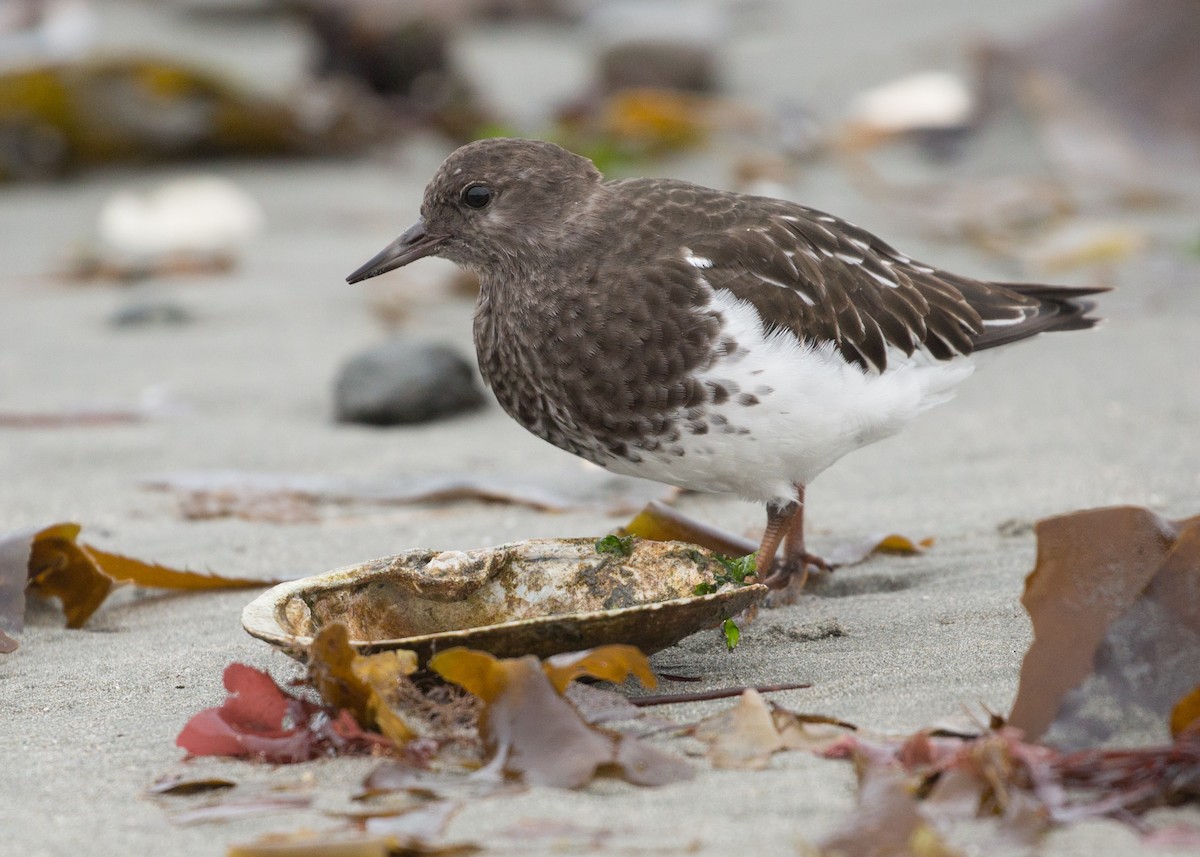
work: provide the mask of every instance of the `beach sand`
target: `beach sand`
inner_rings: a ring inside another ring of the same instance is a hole
[[[417,139],[385,157],[346,161],[204,164],[201,169],[232,178],[264,205],[268,225],[231,274],[151,281],[135,287],[145,295],[166,296],[195,314],[189,326],[115,329],[105,321],[132,293],[119,285],[67,287],[47,277],[74,242],[88,235],[99,204],[113,189],[177,175],[188,167],[107,170],[59,184],[0,188],[0,414],[130,404],[149,394],[172,404],[155,418],[129,425],[0,430],[0,524],[5,531],[77,520],[87,543],[152,562],[246,576],[300,576],[416,547],[461,549],[537,537],[602,535],[628,517],[587,511],[552,514],[486,503],[353,508],[316,523],[286,525],[230,519],[183,521],[173,495],[141,488],[143,477],[162,472],[223,469],[377,479],[408,474],[574,472],[579,462],[525,433],[495,407],[429,425],[384,430],[336,425],[331,420],[331,384],[340,361],[382,337],[363,296],[342,278],[407,226],[445,146]],[[788,607],[763,612],[731,654],[713,630],[653,657],[660,670],[703,675],[703,683],[672,690],[809,681],[813,687],[772,697],[793,710],[836,716],[877,730],[910,731],[978,706],[1007,712],[1031,631],[1018,599],[1035,554],[1031,523],[1044,516],[1111,503],[1145,505],[1171,518],[1200,513],[1199,259],[1178,249],[1195,232],[1196,220],[1149,212],[1117,215],[1154,235],[1155,247],[1108,272],[1119,290],[1101,301],[1106,324],[1093,332],[1042,337],[991,360],[950,403],[925,415],[904,434],[846,458],[810,487],[807,518],[816,551],[870,532],[896,532],[937,542],[923,557],[873,557]],[[18,653],[0,658],[0,852],[13,855],[214,855],[265,832],[331,827],[373,760],[339,759],[278,767],[215,759],[184,765],[173,738],[191,715],[222,700],[221,670],[233,660],[268,669],[282,681],[300,675],[299,665],[241,631],[240,612],[255,591],[179,594],[127,590],[116,594],[81,631],[65,630],[56,607],[32,603]],[[787,855],[840,824],[854,805],[852,766],[795,752],[777,755],[762,772],[701,771],[692,781],[649,790],[603,779],[577,792],[540,788],[468,804],[452,821],[448,837],[488,843],[495,853],[601,853]],[[733,88],[767,100],[795,89],[830,111],[863,86],[955,58],[970,34],[1014,34],[1072,4],[960,4],[910,0],[879,6],[863,2],[803,4],[804,12],[775,10],[779,24],[735,32],[727,52]],[[914,257],[980,277],[1009,278],[1021,273],[962,244],[936,243],[903,213],[861,195],[832,161],[808,166],[795,195],[873,229]],[[178,826],[145,790],[159,775],[184,769],[312,790],[311,809],[219,823]],[[470,34],[470,66],[495,62],[500,46],[526,45],[527,55],[492,81],[512,101],[536,74],[536,47],[575,62],[543,28],[519,26]],[[417,303],[404,331],[470,352],[471,302],[462,298]],[[1114,822],[1090,822],[1050,833],[1043,854],[1131,854],[1140,848],[1131,829]],[[761,508],[728,498],[687,496],[680,508],[739,533],[761,527]],[[728,186],[728,160],[709,150],[652,169]],[[730,705],[713,701],[663,712],[683,722]],[[432,262],[398,275],[428,284],[447,270]],[[1084,284],[1095,271],[1072,270],[1057,280]],[[872,39],[855,37],[869,16]],[[279,47],[267,59],[295,56]]]

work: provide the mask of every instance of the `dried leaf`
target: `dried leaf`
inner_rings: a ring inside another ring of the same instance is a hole
[[[306,809],[312,805],[314,799],[311,794],[294,794],[273,792],[238,795],[223,797],[202,805],[170,813],[169,817],[173,823],[180,825],[229,821],[236,819],[293,810]]]
[[[102,551],[77,541],[81,526],[73,523],[58,523],[42,529],[14,532],[0,538],[0,622],[11,630],[19,630],[24,607],[23,587],[42,596],[60,598],[69,628],[81,628],[118,583],[133,583],[141,586],[177,589],[198,589],[260,587],[279,581],[224,577],[177,570]]]
[[[856,809],[843,825],[822,839],[815,850],[809,852],[812,857],[955,857],[961,853],[949,847],[938,832],[920,813],[918,802],[903,773],[888,767],[871,767],[866,770],[860,779]]]
[[[905,788],[912,795],[922,818],[943,830],[962,820],[994,818],[999,836],[1032,845],[1051,824],[1065,824],[1088,818],[1108,817],[1130,823],[1136,816],[1156,807],[1200,801],[1200,731],[1184,732],[1172,745],[1131,749],[1090,749],[1068,753],[1046,746],[1025,742],[1016,728],[1004,727],[970,738],[935,738],[925,731],[901,740],[846,736],[820,752],[827,758],[853,758],[863,785],[878,771],[906,772]],[[859,804],[867,800],[865,784]]]
[[[628,523],[618,530],[618,535],[631,535],[654,541],[681,541],[707,548],[728,557],[744,557],[754,553],[758,547],[757,543],[699,521],[655,499],[649,503]],[[825,553],[826,560],[836,566],[852,565],[863,561],[877,552],[907,555],[922,554],[932,546],[935,540],[931,537],[917,541],[899,534],[876,534],[837,545]]]
[[[653,500],[627,524],[618,531],[620,535],[631,535],[654,541],[682,541],[712,550],[728,556],[744,556],[754,552],[759,545],[749,540],[718,529],[689,517],[659,501]]]
[[[384,480],[353,480],[324,475],[275,474],[224,470],[169,473],[149,478],[142,483],[146,488],[177,493],[185,518],[234,517],[278,523],[298,523],[318,519],[321,504],[355,504],[394,505],[472,501],[511,504],[548,512],[598,508],[613,514],[625,514],[654,497],[663,497],[664,488],[645,481],[616,475],[595,469],[494,475],[476,473],[421,475]]]
[[[704,719],[691,730],[694,737],[709,744],[708,756],[714,767],[725,769],[758,770],[767,766],[773,754],[783,750],[804,749],[819,752],[826,751],[840,740],[847,730],[855,730],[856,726],[837,719],[820,715],[797,714],[777,705],[767,703],[756,688],[748,688],[742,693],[738,704],[732,708]]]
[[[234,781],[218,777],[190,777],[178,773],[158,778],[146,791],[152,795],[190,795],[233,788],[237,785]]]
[[[423,770],[395,761],[387,761],[375,768],[364,778],[362,789],[352,797],[356,800],[366,800],[385,795],[404,793],[414,798],[424,800],[437,800],[474,801],[495,795],[518,793],[526,789],[518,783],[508,783],[470,775],[461,771],[453,772],[445,769],[433,770]]]
[[[392,851],[403,850],[416,851],[422,854],[471,853],[479,850],[478,846],[468,843],[447,844],[441,841],[450,819],[461,809],[461,803],[445,800],[438,800],[398,814],[367,819],[365,823],[366,833],[388,837]]]
[[[708,756],[714,767],[721,769],[758,770],[766,767],[774,753],[784,749],[784,743],[775,725],[771,712],[762,696],[755,690],[747,689],[735,707],[704,719],[693,730],[693,736],[709,744]]]
[[[1191,691],[1178,701],[1172,710],[1170,724],[1172,736],[1177,738],[1186,731],[1193,730],[1200,730],[1200,685]]]
[[[772,720],[785,750],[808,750],[814,752],[821,752],[843,737],[847,730],[856,732],[857,726],[835,718],[820,715],[798,714],[775,704],[771,704]]]
[[[416,733],[405,721],[402,715],[389,706],[386,696],[396,685],[399,679],[415,672],[417,665],[416,653],[398,650],[360,657],[350,645],[348,628],[340,622],[334,622],[322,628],[309,647],[308,656],[309,679],[325,702],[335,708],[349,711],[364,729],[377,730],[397,744],[402,744],[416,737]]]
[[[19,643],[0,629],[0,654],[8,654],[13,652],[19,647]]]
[[[933,546],[935,540],[931,537],[916,541],[906,536],[894,533],[885,535],[873,534],[859,539],[838,544],[824,554],[826,561],[835,566],[845,566],[854,565],[864,561],[875,553],[885,553],[901,555],[917,555],[923,553]]]
[[[226,857],[389,857],[392,853],[390,837],[348,832],[338,830],[314,833],[309,831],[265,836],[254,842],[231,845]]]
[[[657,680],[645,655],[634,646],[611,644],[580,652],[571,652],[552,656],[543,661],[542,668],[558,693],[562,694],[570,683],[578,678],[586,676],[618,684],[623,682],[631,675],[636,676],[644,687],[653,688],[657,686]]]
[[[29,590],[45,597],[56,597],[60,599],[69,628],[80,628],[107,597],[114,584],[113,578],[105,574],[76,541],[81,526],[74,524],[57,524],[36,533],[31,544],[28,562]]]
[[[1134,711],[1149,712],[1159,723],[1165,723],[1176,700],[1200,682],[1200,518],[1172,523],[1142,508],[1118,507],[1079,512],[1044,520],[1037,525],[1038,553],[1036,567],[1028,577],[1022,601],[1031,617],[1035,638],[1023,661],[1019,688],[1009,722],[1035,739],[1054,725],[1058,743],[1084,744],[1108,739]],[[1148,662],[1157,664],[1153,671],[1143,668]],[[1114,704],[1099,704],[1100,699],[1111,699]]]
[[[439,653],[429,661],[429,668],[481,698],[485,706],[480,719],[480,731],[488,760],[487,769],[531,784],[575,788],[583,786],[601,771],[611,770],[632,783],[651,785],[685,778],[692,772],[682,761],[629,737],[589,726],[575,708],[556,690],[550,674],[564,684],[582,673],[624,677],[649,669],[642,655],[626,646],[604,647],[560,659],[557,665],[545,667],[534,656],[500,660],[486,653],[458,648]]]

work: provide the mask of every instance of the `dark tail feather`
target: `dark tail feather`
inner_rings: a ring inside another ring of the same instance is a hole
[[[1043,332],[1084,330],[1092,328],[1101,320],[1088,314],[1096,308],[1096,302],[1080,299],[1109,291],[1108,287],[1076,287],[1021,283],[994,283],[1007,290],[1040,302],[1037,314],[1019,324],[1009,327],[989,328],[973,340],[974,350],[980,350],[1003,345],[1022,340]]]

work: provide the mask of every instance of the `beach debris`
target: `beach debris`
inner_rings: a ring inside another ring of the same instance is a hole
[[[860,734],[847,735],[818,751],[823,757],[853,760],[859,779],[859,804],[852,821],[819,846],[815,855],[894,853],[864,849],[864,843],[878,844],[867,828],[857,848],[845,844],[847,837],[857,842],[860,813],[883,818],[898,810],[915,825],[928,826],[941,837],[963,822],[990,818],[993,842],[1034,844],[1050,827],[1095,818],[1109,818],[1137,826],[1139,816],[1154,808],[1200,801],[1200,729],[1185,730],[1173,743],[1143,748],[1089,749],[1067,752],[1046,745],[1026,742],[1018,730],[1004,725],[975,736],[938,735],[926,730],[904,738],[866,737]],[[911,834],[900,828],[884,840],[899,848]],[[922,854],[927,852],[900,849],[897,854]],[[899,805],[899,788],[908,797]],[[881,791],[878,783],[892,783]]]
[[[334,393],[335,416],[339,422],[383,426],[423,423],[479,408],[486,402],[473,367],[455,350],[445,345],[412,341],[405,337],[392,337],[349,358],[338,373]]]
[[[974,94],[966,82],[956,74],[940,70],[929,70],[911,74],[860,93],[852,100],[847,111],[845,135],[848,144],[854,146],[868,145],[903,134],[938,132],[960,132],[969,127],[975,118],[977,107]]]
[[[214,795],[186,808],[168,810],[167,815],[172,823],[182,826],[206,823],[225,822],[250,817],[307,809],[313,805],[314,795],[310,793],[299,793],[272,789],[247,791],[242,790]]]
[[[752,556],[758,545],[757,541],[725,531],[700,521],[658,500],[652,500],[631,520],[616,531],[619,536],[633,535],[643,539],[687,542],[715,552],[724,569],[711,583],[704,583],[695,594],[704,594],[731,583],[741,584],[754,567]],[[935,540],[931,537],[918,540],[899,534],[872,534],[835,545],[824,553],[831,564],[841,567],[860,563],[877,553],[904,555],[919,555],[931,548]]]
[[[876,553],[904,556],[921,555],[933,547],[935,540],[932,536],[917,540],[901,534],[890,534],[872,534],[853,541],[845,541],[835,545],[826,555],[826,560],[836,566],[847,566],[861,563]]]
[[[543,657],[610,643],[629,643],[648,653],[661,650],[694,633],[722,625],[722,621],[761,601],[767,590],[763,585],[727,587],[713,594],[694,595],[696,585],[712,579],[722,565],[706,551],[685,544],[634,539],[629,556],[597,552],[594,539],[535,539],[488,548],[443,551],[416,549],[279,585],[250,603],[243,612],[243,625],[249,633],[301,658],[313,638],[330,623],[346,623],[354,647],[362,651],[415,650],[423,663],[434,653],[452,646],[469,646],[504,658],[531,654]]]
[[[437,757],[444,773],[449,766],[464,771],[484,767],[471,781],[477,796],[496,792],[495,784],[506,780],[576,789],[601,774],[614,774],[638,785],[655,785],[690,777],[691,769],[684,761],[628,735],[591,725],[564,693],[575,679],[586,677],[619,683],[632,675],[651,688],[656,680],[644,655],[633,646],[611,645],[539,660],[532,656],[507,660],[460,647],[441,651],[430,660],[429,668],[443,679],[469,693],[476,702],[463,705],[461,691],[452,691],[449,703],[435,698],[432,689],[420,689],[410,678],[417,664],[414,652],[359,655],[350,647],[345,626],[335,625],[323,631],[308,649],[308,685],[320,695],[320,703],[284,691],[266,672],[234,663],[225,669],[226,702],[192,716],[175,741],[190,754],[244,757],[279,763],[298,762],[324,755],[385,753],[399,760],[369,776],[360,799],[403,790],[432,797],[464,792],[453,777],[421,773]],[[413,705],[415,693],[433,705]],[[404,752],[412,744],[421,745],[417,754]]]
[[[903,773],[888,767],[871,766],[860,775],[855,810],[844,822],[813,845],[803,845],[800,849],[800,857],[964,857],[964,853],[949,846],[935,826],[922,815],[919,801]]]
[[[657,500],[652,500],[631,520],[617,530],[617,534],[623,536],[633,535],[643,539],[659,541],[681,541],[703,547],[725,556],[740,557],[750,555],[756,550],[758,543],[748,538],[729,533],[695,519]]]
[[[540,662],[534,657],[499,659],[485,653],[459,648],[438,653],[430,661],[430,668],[480,698],[485,703],[479,724],[487,762],[483,771],[495,777],[515,778],[532,785],[546,785],[568,788],[580,788],[600,774],[612,774],[638,785],[659,785],[692,777],[692,769],[687,763],[628,734],[617,733],[590,725],[562,694],[570,682],[582,675],[620,683],[633,674],[648,688],[657,684],[646,658],[635,647],[610,645],[582,652],[559,655]]]
[[[58,177],[83,168],[109,163],[188,159],[226,155],[275,156],[290,154],[327,154],[357,150],[372,138],[371,123],[364,121],[362,104],[355,102],[329,104],[320,112],[254,95],[204,70],[170,60],[135,56],[107,56],[75,62],[27,66],[0,74],[0,181]]]
[[[315,46],[311,71],[318,79],[352,83],[404,127],[431,127],[459,142],[467,142],[490,118],[470,83],[454,61],[452,38],[470,12],[460,3],[395,3],[388,0],[302,0],[291,5],[312,35]]]
[[[104,202],[98,217],[98,237],[104,248],[117,254],[138,259],[169,257],[176,254],[217,255],[232,253],[256,237],[263,228],[265,216],[259,203],[235,182],[220,176],[196,174],[177,177],[161,182],[142,192],[126,189],[118,190]]]
[[[358,655],[349,644],[349,633],[344,624],[335,623],[323,628],[308,649],[308,680],[325,702],[340,710],[348,710],[363,728],[381,733],[398,746],[417,737],[417,731],[389,703],[400,680],[417,670],[417,655],[412,651],[394,650],[371,655]]]
[[[151,795],[189,796],[202,793],[230,789],[238,786],[235,781],[223,777],[203,776],[191,776],[179,773],[162,776],[149,786],[146,791]]]
[[[598,467],[574,465],[540,473],[526,469],[519,474],[451,473],[415,474],[387,479],[360,480],[326,475],[278,474],[228,470],[174,472],[147,477],[142,483],[145,488],[173,492],[179,499],[181,516],[191,521],[225,517],[280,523],[305,523],[321,520],[324,506],[440,504],[479,502],[516,505],[547,513],[581,510],[601,511],[606,514],[630,514],[652,497],[674,496],[674,489],[610,473]]]
[[[362,823],[367,834],[386,837],[392,853],[406,852],[422,854],[466,854],[482,850],[480,846],[470,842],[444,842],[445,831],[451,819],[463,806],[460,802],[445,800],[435,800],[401,812],[365,818]]]
[[[425,804],[393,812],[389,815],[359,819],[352,826],[321,831],[304,830],[286,833],[269,834],[254,841],[230,846],[226,857],[399,857],[403,855],[423,855],[427,857],[453,857],[475,853],[482,847],[470,841],[443,841],[445,829],[453,815],[461,808],[461,804],[449,801],[432,801]]]
[[[1032,621],[1035,638],[1024,659],[1018,692],[1008,721],[1032,740],[1045,736],[1058,746],[1090,746],[1119,737],[1122,729],[1138,724],[1158,724],[1163,733],[1174,705],[1200,683],[1200,517],[1171,522],[1145,508],[1112,507],[1082,511],[1043,520],[1037,524],[1038,550],[1036,566],[1027,578],[1022,601]]]
[[[176,744],[193,756],[221,756],[244,757],[277,763],[294,763],[326,755],[370,754],[374,749],[392,747],[393,743],[383,735],[363,730],[349,710],[339,710],[287,693],[265,672],[237,662],[225,668],[223,680],[229,695],[222,705],[202,711],[191,718],[176,737]]]
[[[717,769],[760,770],[767,767],[774,753],[789,750],[819,750],[831,745],[848,731],[857,729],[852,725],[829,717],[797,714],[779,706],[768,703],[757,688],[747,688],[742,693],[737,705],[706,718],[691,728],[691,734],[708,746],[707,755],[711,764]]]
[[[583,20],[581,29],[597,50],[597,89],[610,94],[625,89],[650,88],[705,93],[715,92],[719,86],[718,47],[732,24],[729,13],[719,6],[699,6],[686,0],[625,0],[597,5]]]
[[[166,567],[107,552],[78,541],[81,525],[74,523],[58,523],[45,527],[22,530],[0,535],[0,628],[18,634],[22,627],[27,591],[42,597],[54,597],[60,599],[68,628],[81,628],[115,588],[130,583],[144,587],[188,590],[262,587],[278,581],[270,579],[254,579],[205,574]]]
[[[119,306],[108,318],[108,324],[115,328],[135,328],[180,326],[194,322],[193,313],[184,305],[172,299],[155,295],[139,294]]]
[[[629,704],[637,708],[715,700],[739,697],[749,689],[761,694],[811,688],[811,683],[784,683],[782,684],[717,688],[701,691],[681,693],[639,695],[628,699]],[[700,681],[700,678],[683,678],[676,676],[670,680],[679,681]],[[663,674],[659,673],[659,678],[664,678]]]
[[[260,205],[233,181],[215,175],[188,175],[166,180],[142,191],[126,188],[115,192],[104,202],[98,215],[96,244],[79,249],[68,261],[64,276],[71,281],[112,280],[125,282],[159,276],[225,273],[235,268],[238,252],[260,233],[265,219]]]

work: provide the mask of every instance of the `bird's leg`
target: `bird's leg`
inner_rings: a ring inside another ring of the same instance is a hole
[[[793,501],[781,505],[773,503],[767,504],[767,525],[756,558],[756,579],[774,588],[786,584],[787,574],[780,576],[780,570],[774,567],[774,558],[780,543],[789,532],[793,521],[802,508],[800,503]]]
[[[824,559],[808,552],[805,547],[804,530],[804,508],[805,486],[796,484],[797,497],[784,539],[784,549],[782,559],[764,582],[773,588],[782,588],[791,584],[791,579],[796,573],[801,575],[796,591],[803,589],[811,566],[821,571],[827,571],[832,568]],[[770,521],[770,508],[768,514]]]

